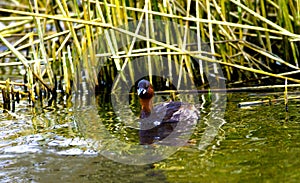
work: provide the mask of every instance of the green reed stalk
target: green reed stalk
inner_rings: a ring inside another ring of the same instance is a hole
[[[65,83],[65,90],[66,94],[70,94],[71,92],[71,87],[70,80],[71,76],[69,76],[69,67],[70,69],[68,62],[68,55],[67,57],[68,53],[67,52],[63,52],[62,62],[63,70],[63,76]]]
[[[66,22],[66,24],[71,33],[74,40],[75,48],[77,49],[78,55],[79,56],[83,55],[82,54],[82,52],[80,44],[76,33],[72,23],[70,22]],[[68,18],[70,17],[66,1],[64,0],[61,1],[57,0],[56,1],[56,2],[58,6],[64,17]]]
[[[196,28],[197,34],[197,49],[198,51],[202,51],[202,45],[201,47],[202,43],[201,33],[203,30],[203,26],[200,27],[200,22],[196,22],[196,24],[197,30]],[[199,72],[202,83],[205,83],[204,77],[204,73],[203,64],[202,60],[199,59],[198,61],[199,67]],[[196,18],[200,19],[201,18],[200,13],[200,7],[199,0],[196,0]],[[201,53],[200,54],[201,56]]]

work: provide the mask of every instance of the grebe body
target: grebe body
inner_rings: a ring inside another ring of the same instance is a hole
[[[154,91],[153,87],[149,81],[143,79],[138,82],[137,91],[139,98],[141,106],[140,120],[140,144],[151,144],[155,142],[159,142],[172,134],[172,138],[178,138],[182,135],[186,135],[186,133],[190,133],[191,127],[197,123],[199,112],[193,105],[186,103],[175,101],[167,102],[163,103],[153,106]]]

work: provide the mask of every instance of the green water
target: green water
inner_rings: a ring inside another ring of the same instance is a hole
[[[102,155],[101,146],[111,141],[111,137],[117,138],[121,142],[134,145],[123,146],[118,148],[130,153],[132,146],[138,144],[138,134],[136,130],[121,123],[121,119],[114,112],[112,107],[104,103],[97,112],[103,122],[102,126],[86,112],[81,115],[81,122],[74,118],[74,111],[62,106],[56,109],[32,115],[25,103],[18,106],[16,114],[1,113],[0,123],[0,182],[297,182],[300,178],[300,126],[299,101],[295,100],[289,102],[289,113],[285,112],[284,104],[280,102],[269,105],[255,106],[243,109],[236,107],[240,101],[251,101],[260,99],[260,96],[250,97],[253,95],[248,93],[238,94],[227,94],[227,104],[223,121],[219,124],[218,128],[208,130],[208,118],[211,113],[209,104],[201,108],[201,118],[187,145],[178,149],[175,153],[162,160],[150,164],[140,165],[130,165],[111,160]],[[132,110],[137,111],[136,106],[132,105]],[[109,130],[108,134],[102,133],[103,130]],[[82,130],[82,122],[85,130]],[[114,148],[114,144],[108,147]]]

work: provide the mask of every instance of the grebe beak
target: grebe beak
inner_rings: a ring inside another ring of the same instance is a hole
[[[147,92],[146,89],[142,88],[139,88],[137,91],[138,96],[139,95],[144,94]]]

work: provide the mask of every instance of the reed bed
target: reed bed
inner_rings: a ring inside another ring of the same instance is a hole
[[[91,0],[55,0],[51,1],[45,0],[13,1],[5,0],[0,2],[0,68],[1,76],[0,87],[2,91],[3,105],[4,109],[10,110],[10,100],[15,98],[15,94],[27,97],[32,101],[47,99],[47,106],[56,105],[56,96],[61,94],[69,98],[73,90],[79,90],[83,87],[77,81],[85,80],[94,86],[107,87],[100,84],[106,83],[110,84],[117,79],[127,79],[122,73],[125,68],[129,67],[130,79],[134,82],[134,70],[131,69],[133,60],[138,57],[143,57],[139,63],[151,65],[153,61],[152,55],[167,57],[169,63],[176,62],[178,66],[177,70],[179,74],[185,70],[199,87],[208,85],[204,72],[209,72],[206,63],[218,64],[222,66],[222,71],[228,86],[234,86],[242,83],[255,84],[264,84],[265,80],[280,83],[300,83],[299,77],[300,15],[300,0],[260,0],[256,1],[252,0],[239,1],[235,0],[193,0],[161,1],[153,0],[137,1],[131,0],[111,1],[103,0],[99,1]],[[180,26],[174,29],[174,35],[170,35],[168,30],[159,32],[153,32],[151,20],[158,20],[166,22],[173,22]],[[186,28],[194,31],[198,40],[190,43],[188,35],[179,40],[178,35],[185,35]],[[148,26],[144,27],[145,36],[138,33],[140,20],[145,21]],[[125,26],[131,21],[136,27],[136,31],[129,31]],[[116,40],[121,41],[125,46],[122,50],[118,48]],[[149,68],[149,77],[153,70],[162,67],[157,65]],[[154,37],[164,37],[164,41],[157,41]],[[208,46],[210,49],[198,49],[202,46]],[[120,77],[115,79],[116,74],[121,72]],[[16,73],[14,77],[9,77],[10,73]]]

